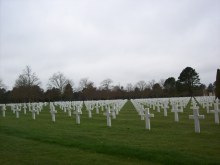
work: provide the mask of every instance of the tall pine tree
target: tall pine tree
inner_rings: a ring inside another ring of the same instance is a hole
[[[71,101],[73,97],[73,88],[72,87],[69,83],[65,86],[63,96],[63,99],[67,101]]]
[[[195,71],[196,70],[190,67],[186,67],[180,74],[180,76],[178,78],[180,83],[183,85],[187,88],[190,95],[193,96],[193,92],[196,86],[197,88],[200,84],[200,81],[198,73]]]
[[[216,87],[215,92],[216,98],[220,99],[220,69],[217,69],[216,82]]]

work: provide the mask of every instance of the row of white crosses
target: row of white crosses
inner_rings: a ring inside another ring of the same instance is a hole
[[[81,108],[82,110],[82,105],[77,105],[76,107],[76,111],[74,111],[74,113],[76,116],[76,124],[80,124],[80,116],[82,113]]]
[[[22,104],[8,104],[5,106],[10,106],[11,107],[11,111],[16,114],[16,118],[19,118],[20,114],[19,116],[21,109],[22,111]]]
[[[83,101],[70,101],[66,102],[56,102],[55,104],[60,106],[60,110],[61,108],[64,112],[65,114],[67,110],[68,112],[68,116],[71,117],[72,117],[72,114],[75,114],[76,122],[76,124],[80,124],[80,117],[82,114]]]
[[[83,103],[82,101],[73,101],[75,102],[71,102],[71,104],[73,108],[72,107],[73,111],[73,114],[75,114],[76,122],[76,124],[80,124],[80,116],[82,115],[82,111]]]
[[[19,112],[21,111],[22,107],[21,108],[22,104],[17,104],[13,103],[15,104],[8,104],[5,106],[10,106],[11,107],[11,111],[16,115],[16,118],[19,118]],[[5,114],[4,113],[4,115],[5,115]]]
[[[19,118],[20,117],[20,113],[22,110],[23,108],[24,114],[25,115],[26,115],[27,107],[30,109],[28,110],[32,112],[32,118],[35,119],[35,113],[39,114],[39,113],[42,109],[44,104],[45,105],[47,104],[45,103],[27,103],[29,104],[25,103],[11,103],[9,104],[2,104],[1,106],[3,117],[5,117],[5,112],[7,108],[6,108],[7,106],[10,107],[11,110],[14,114],[15,112],[16,118]]]
[[[53,103],[55,108],[55,106],[59,106],[62,111],[63,109],[64,113],[68,112],[68,116],[71,117],[73,113],[74,114],[76,115],[76,124],[80,124],[80,115],[82,114],[82,110],[81,110],[83,106],[83,102],[81,101],[67,101],[65,102],[55,102]]]
[[[154,106],[150,106],[154,101],[151,100],[153,99],[146,100],[148,99],[138,99],[134,100],[131,100],[136,110],[141,117],[141,121],[145,119],[146,123],[146,129],[150,130],[150,118],[155,116],[154,115],[149,113],[149,108],[144,108],[144,106],[147,106],[152,107]],[[178,112],[183,112],[183,108],[185,108],[187,104],[187,100],[189,102],[190,99],[189,98],[185,98],[181,101],[178,99],[174,99],[170,100],[170,101],[172,108],[171,112],[174,112],[174,119],[177,123],[179,120]],[[200,124],[199,120],[205,118],[205,116],[199,114],[199,108],[196,102],[193,98],[191,103],[192,105],[191,109],[193,110],[193,115],[189,115],[189,119],[194,119],[195,131],[196,133],[200,133]],[[158,98],[154,105],[159,105],[159,103]],[[165,116],[166,116],[165,112],[164,115]],[[217,107],[217,104],[216,105]],[[158,109],[157,110],[158,112]]]
[[[84,101],[85,107],[86,105],[86,109],[88,112],[88,117],[91,118],[92,118],[92,112],[95,107],[96,103],[97,102],[91,101]]]
[[[74,110],[72,104],[72,102],[68,101],[66,102],[61,102],[60,106],[59,104],[60,108],[64,111],[65,114],[67,112],[69,117],[73,116],[72,115],[72,111]]]
[[[205,119],[205,116],[204,115],[200,115],[199,112],[199,107],[198,107],[196,102],[193,98],[192,100],[191,104],[192,102],[192,107],[190,107],[193,111],[193,115],[189,115],[189,119],[194,119],[195,132],[198,133],[200,133],[200,121],[198,120],[203,119]]]
[[[5,117],[6,105],[4,104],[0,104],[0,108],[2,112],[2,116]]]
[[[210,107],[212,107],[214,103],[215,99],[215,97],[213,96],[203,96],[201,97],[196,97],[196,99],[200,104],[200,106],[201,104],[203,108],[205,108],[207,113],[211,112],[210,111]]]
[[[178,116],[179,112],[183,112],[183,107],[179,106],[181,107],[178,106],[178,102],[173,102],[172,104],[172,108],[171,112],[174,112],[174,120],[175,122],[179,122],[179,114]]]
[[[19,114],[23,108],[24,112],[25,115],[26,113],[27,107],[30,112],[31,112],[32,116],[32,119],[36,120],[36,114],[39,115],[39,114],[43,108],[43,106],[45,106],[47,105],[46,101],[45,103],[25,103],[13,104],[15,103],[7,104],[0,104],[0,108],[2,112],[4,118],[5,116],[5,112],[7,108],[5,107],[7,106],[11,107],[12,112],[16,114],[16,118],[19,118]],[[71,104],[74,108],[73,107],[74,111],[73,113],[76,114],[76,123],[79,124],[80,124],[80,115],[82,114],[82,110],[81,112],[83,102],[81,101],[79,102],[70,102],[70,105],[69,107],[66,107],[66,105],[69,105],[69,103],[62,102],[61,104],[65,103],[65,106],[62,107],[63,109],[63,107],[71,109]],[[51,115],[52,117],[52,121],[54,122],[56,121],[55,114],[58,112],[55,109],[55,105],[59,104],[56,102],[52,103],[52,101],[49,106]],[[71,113],[69,113],[69,116],[71,116]]]
[[[167,110],[169,107],[169,101],[172,108],[171,112],[174,112],[174,118],[177,123],[179,120],[178,112],[183,112],[183,110],[189,101],[189,98],[173,98],[171,99],[140,99],[132,100],[132,102],[141,117],[141,120],[146,120],[146,129],[150,129],[150,118],[155,115],[149,113],[149,108],[143,108],[146,107],[157,107],[157,111],[160,112],[160,108],[164,109],[164,116],[167,116]],[[111,118],[115,119],[120,110],[127,101],[128,100],[104,100],[106,101],[100,100],[102,101],[94,101],[84,102],[88,111],[88,108],[91,112],[96,107],[96,113],[99,113],[99,107],[103,111],[105,111],[104,114],[107,118],[107,126],[111,127]],[[82,109],[83,104],[82,100],[77,102],[56,102],[50,104],[50,110],[52,117],[52,121],[55,122],[55,114],[58,112],[54,109],[57,104],[64,112],[68,111],[69,116],[71,116],[71,112],[76,115],[76,123],[80,125],[80,116],[82,113],[81,109]],[[8,105],[2,104],[0,105],[2,112],[4,118],[5,116],[6,106],[10,106],[12,111],[16,114],[16,118],[19,118],[19,113],[23,107],[25,115],[27,107],[32,113],[32,117],[35,121],[35,114],[39,114],[43,107],[47,105],[47,103],[24,103],[22,104],[6,104]],[[192,105],[193,115],[188,116],[190,119],[194,119],[195,123],[195,132],[200,132],[200,126],[199,119],[203,119],[205,115],[199,115],[199,109],[195,100],[192,98]],[[215,117],[215,123],[219,124],[219,100],[213,100],[214,110],[210,110],[210,113],[214,113]],[[204,103],[204,99],[197,98],[198,101]],[[208,99],[210,103],[211,102],[209,97]]]
[[[185,97],[183,98],[174,98],[170,99],[170,103],[172,108],[171,111],[172,112],[174,113],[174,120],[175,122],[179,122],[179,113],[183,113],[183,112],[186,107],[186,106],[190,100],[190,99],[189,97]]]
[[[110,104],[106,104],[105,107],[106,110],[105,111],[103,114],[105,117],[106,115],[107,125],[109,127],[111,127],[111,118],[112,114],[111,111],[112,113],[111,109],[111,105]],[[102,109],[103,111],[103,108]]]
[[[101,108],[102,112],[103,111],[105,112],[103,113],[107,118],[107,126],[111,127],[111,118],[116,119],[116,115],[118,115],[122,107],[127,101],[128,100],[101,100],[97,101],[84,101],[85,107],[86,107],[86,111],[88,111],[88,117],[91,118],[92,118],[92,112],[95,108],[96,110],[96,114],[99,114],[99,109]],[[68,116],[72,117],[71,116],[72,113],[76,115],[76,123],[79,124],[80,124],[80,116],[82,113],[83,102],[81,101],[74,101],[70,102],[55,102],[54,104],[55,106],[59,106],[61,110],[62,110],[66,113],[68,110]]]
[[[214,104],[214,110],[210,110],[210,113],[214,113],[215,123],[218,124],[219,124],[219,112],[220,114],[219,105],[219,101],[217,98]]]
[[[128,100],[106,100],[104,101],[100,101],[100,105],[101,105],[103,112],[104,110],[106,111],[102,114],[106,116],[107,122],[107,126],[110,127],[111,127],[111,118],[114,119],[116,119],[116,115],[120,114],[119,113],[119,112],[127,101]]]
[[[205,107],[207,111],[207,113],[213,113],[214,115],[214,122],[217,124],[219,124],[219,115],[220,111],[219,106],[220,106],[220,102],[217,97],[215,100],[215,97],[210,97],[210,96],[208,97],[196,97],[197,101],[202,105],[203,105],[203,109]],[[210,110],[210,106],[211,107],[214,106],[214,109],[212,110]]]
[[[144,105],[140,105],[142,104],[136,100],[131,100],[131,101],[139,115],[141,116],[141,120],[145,120],[145,128],[149,130],[151,129],[150,122],[150,118],[154,117],[154,114],[150,114],[149,108],[146,108],[145,110]]]
[[[53,102],[50,102],[50,111],[53,123],[54,122],[56,121],[55,116],[55,114],[58,112],[56,110]]]
[[[41,111],[42,111],[43,107],[47,105],[47,103],[28,103],[28,107],[30,112],[32,112],[32,119],[34,119],[35,121],[36,117],[36,113],[38,116]]]
[[[105,115],[107,119],[107,126],[111,127],[111,117],[115,119],[116,118],[115,111],[116,108],[115,103],[117,101],[113,100],[99,100],[97,101],[84,101],[85,106],[87,111],[88,111],[88,117],[91,118],[92,118],[92,112],[95,108],[96,112],[96,114],[99,114],[99,111],[100,107],[102,112],[104,111],[103,115]],[[117,100],[118,102],[121,100]]]
[[[156,107],[157,112],[161,112],[159,111],[163,110],[165,118],[166,116],[167,118],[167,111],[170,107],[169,106],[169,102],[172,108],[171,112],[175,113],[174,114],[174,119],[177,123],[179,120],[178,112],[183,112],[183,110],[186,106],[190,99],[189,97],[185,97],[183,98],[165,98],[147,99],[135,99],[135,101],[136,101],[142,105],[153,109],[154,111]]]

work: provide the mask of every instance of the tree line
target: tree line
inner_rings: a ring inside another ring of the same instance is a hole
[[[94,83],[87,78],[83,78],[81,79],[77,88],[74,87],[72,80],[66,78],[64,74],[59,72],[55,73],[49,78],[47,90],[45,91],[40,87],[41,83],[39,79],[36,74],[32,71],[30,66],[26,66],[22,73],[18,77],[12,90],[7,90],[1,79],[0,82],[0,103],[17,102],[44,102],[57,101],[64,100],[62,101],[85,100],[94,100],[117,99],[127,99],[148,98],[171,97],[194,96],[200,96],[205,94],[212,93],[217,89],[216,83],[210,83],[207,87],[200,82],[199,74],[193,68],[189,67],[184,68],[176,81],[175,77],[170,77],[165,80],[161,80],[158,82],[152,80],[148,83],[144,81],[139,81],[135,84],[128,83],[125,87],[120,85],[112,85],[113,81],[109,78],[102,81],[98,87],[95,86]]]

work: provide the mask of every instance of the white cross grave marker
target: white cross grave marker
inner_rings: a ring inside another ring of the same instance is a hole
[[[71,106],[70,104],[67,109],[68,111],[68,116],[71,117],[72,113],[71,115],[72,111]]]
[[[97,100],[95,107],[96,105],[96,114],[99,114],[99,104]]]
[[[73,113],[76,114],[76,124],[80,124],[80,116],[82,113],[80,106],[78,104],[76,111]]]
[[[179,122],[179,118],[178,114],[179,112],[183,112],[183,110],[182,109],[178,109],[178,108],[177,104],[173,104],[172,111],[173,112],[174,112],[175,121],[178,122]]]
[[[4,103],[2,106],[2,111],[3,117],[5,117],[6,105]]]
[[[160,112],[160,105],[161,107],[160,102],[156,102],[157,108],[157,112]]]
[[[166,102],[165,101],[163,106],[164,110],[164,116],[167,117],[167,113],[168,103]]]
[[[88,117],[91,118],[92,118],[92,111],[94,107],[93,106],[90,102],[84,102],[86,107],[86,109],[88,112]]]
[[[110,106],[108,106],[106,110],[106,113],[103,115],[106,115],[107,119],[107,126],[111,127],[111,115]]]
[[[155,116],[153,115],[155,114],[150,114],[149,109],[148,107],[145,111],[145,119],[146,125],[146,129],[150,130],[150,118]]]
[[[111,104],[109,105],[111,113],[112,119],[116,119],[116,106],[114,102],[113,104]]]
[[[55,106],[53,106],[55,105],[51,106],[51,108],[50,112],[52,117],[52,121],[55,122],[55,114],[58,112],[55,110]]]
[[[25,102],[23,107],[24,111],[24,114],[26,114],[26,111],[27,107]]]
[[[205,105],[206,105],[206,110],[208,114],[210,111],[209,109],[210,103],[207,101]]]
[[[17,105],[15,110],[16,114],[16,118],[19,118],[19,113],[21,109],[20,109],[18,105]]]
[[[31,105],[29,101],[28,106],[30,112],[31,110]]]
[[[218,106],[218,102],[217,99],[215,104],[214,102],[214,110],[210,110],[210,113],[214,113],[215,123],[218,124],[219,124],[219,115],[220,111]]]
[[[32,113],[32,119],[36,120],[35,119],[36,114],[35,116],[35,114],[37,110],[36,110],[34,105],[32,105],[32,111],[29,107],[29,109]]]
[[[189,119],[194,119],[195,131],[196,133],[200,133],[200,124],[199,119],[203,119],[206,117],[203,115],[199,115],[199,107],[194,107],[193,111],[193,115],[189,115]]]
[[[92,118],[92,109],[88,109],[88,117],[91,118]]]
[[[11,109],[14,114],[16,109],[15,105],[14,103],[12,106],[11,104]]]
[[[145,120],[145,117],[144,110],[145,112],[144,105],[140,105],[140,109],[138,105],[137,109],[138,107],[139,111],[138,112],[141,117],[141,120]]]
[[[115,111],[117,116],[119,113],[119,106],[117,106],[119,105],[115,106]]]

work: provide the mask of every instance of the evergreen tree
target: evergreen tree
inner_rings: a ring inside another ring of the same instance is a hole
[[[169,77],[169,78],[165,80],[164,85],[164,90],[168,95],[169,96],[174,96],[175,95],[176,85],[176,81],[174,77]]]
[[[216,85],[215,92],[216,98],[220,99],[220,69],[217,69],[216,81]]]
[[[195,71],[196,70],[190,67],[186,67],[180,74],[180,76],[178,78],[180,83],[186,87],[190,95],[193,96],[193,93],[194,89],[200,85],[200,81],[198,73]]]
[[[67,101],[71,101],[73,97],[73,88],[72,87],[69,83],[65,86],[63,96],[63,99]]]

